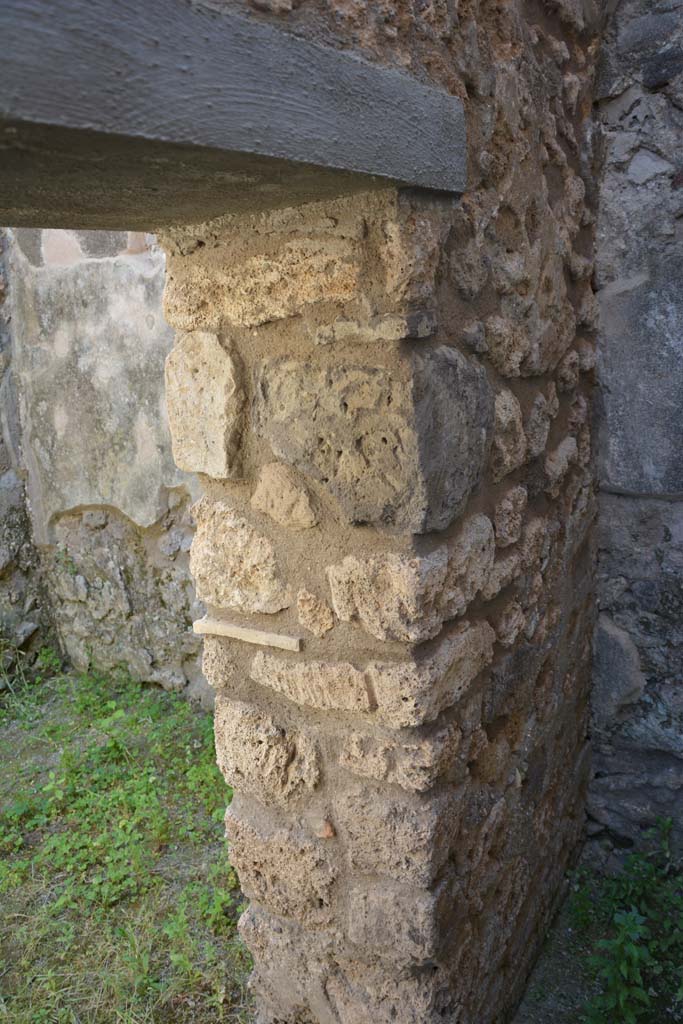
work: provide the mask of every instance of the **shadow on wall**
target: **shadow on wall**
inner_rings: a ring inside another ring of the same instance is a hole
[[[173,463],[164,396],[163,367],[174,337],[161,312],[165,261],[152,236],[137,233],[18,229],[4,234],[8,368],[2,391],[3,427],[18,516],[24,513],[24,498],[44,588],[39,624],[44,628],[51,619],[65,652],[77,668],[125,665],[134,676],[209,702],[209,691],[199,667],[199,641],[191,633],[191,620],[199,615],[187,566],[192,527],[189,509],[196,487],[192,477],[179,471]],[[0,619],[11,632],[11,578],[6,572],[0,577]]]
[[[598,599],[601,613],[596,635],[594,665],[593,726],[595,777],[589,797],[590,830],[609,851],[611,838],[619,847],[634,843],[658,816],[674,818],[674,840],[683,850],[683,444],[683,293],[680,270],[683,260],[683,179],[680,150],[683,127],[683,16],[676,4],[622,0],[604,40],[597,93],[605,156],[600,192],[596,278],[601,306],[599,445],[600,505]]]

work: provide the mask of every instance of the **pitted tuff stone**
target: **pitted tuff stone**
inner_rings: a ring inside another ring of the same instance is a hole
[[[295,920],[308,927],[318,927],[330,924],[334,918],[333,888],[335,873],[326,842],[309,835],[301,827],[281,827],[269,819],[250,817],[239,798],[235,798],[226,814],[226,834],[230,843],[231,862],[239,874],[241,888],[248,897],[263,905],[272,912]]]
[[[464,613],[468,605],[485,584],[493,563],[494,553],[493,526],[485,515],[475,515],[466,521],[459,535],[451,545],[441,547],[427,556],[410,556],[394,553],[361,559],[349,555],[341,564],[327,568],[335,612],[342,621],[358,620],[369,633],[381,640],[420,642],[436,636],[446,621]]]
[[[231,608],[246,612],[275,613],[289,606],[292,600],[290,589],[282,578],[272,544],[225,501],[211,501],[206,495],[192,508],[198,525],[191,547],[190,568],[196,582],[198,598],[218,608]]]
[[[263,365],[257,389],[256,426],[277,456],[318,480],[334,496],[349,523],[387,523],[416,532],[444,528],[462,511],[467,498],[479,480],[488,456],[493,416],[493,397],[485,371],[456,350],[443,347],[423,356],[416,354],[411,363],[400,370],[363,365],[324,366],[281,358]]]
[[[354,731],[342,738],[339,763],[355,775],[395,784],[408,791],[421,793],[431,789],[437,781],[453,764],[461,744],[461,732],[457,725],[451,724],[425,737],[413,737],[398,730],[394,735]]]
[[[215,716],[216,755],[219,767],[229,785],[254,795],[264,803],[284,804],[313,791],[320,780],[319,756],[314,742],[305,732],[276,724],[273,717],[246,703],[230,699],[222,690],[216,695]]]
[[[496,547],[506,547],[517,542],[521,536],[524,512],[527,505],[528,495],[527,488],[521,484],[509,490],[496,505],[494,519],[496,542]]]
[[[353,711],[369,711],[371,706],[364,675],[348,663],[331,663],[316,661],[289,661],[259,652],[252,661],[250,676],[255,682],[272,689],[298,704],[314,708]]]
[[[297,475],[291,468],[280,463],[268,463],[261,468],[255,490],[250,501],[253,508],[267,515],[280,525],[298,529],[306,529],[316,525],[317,519],[308,491]]]
[[[450,794],[447,798],[422,797],[396,791],[389,795],[381,785],[364,782],[354,784],[334,794],[334,819],[341,838],[345,845],[351,868],[360,873],[384,875],[399,882],[429,887],[447,859],[450,841],[457,831],[459,816],[462,810],[460,799]]]
[[[297,596],[297,611],[300,624],[315,636],[322,637],[334,627],[334,615],[327,602],[305,589],[301,589]]]
[[[493,480],[498,481],[521,466],[526,459],[527,442],[523,426],[521,406],[512,391],[505,389],[497,394],[495,400],[495,426],[491,458]]]
[[[234,357],[215,334],[198,331],[180,335],[166,361],[166,398],[174,459],[179,468],[191,472],[203,473],[217,479],[235,477],[239,470],[239,452],[245,399],[240,370]]]

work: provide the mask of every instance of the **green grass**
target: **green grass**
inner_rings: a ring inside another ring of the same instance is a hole
[[[593,945],[588,961],[599,989],[588,1001],[582,1020],[588,1024],[663,1024],[683,1021],[683,863],[673,854],[670,843],[672,821],[666,819],[647,835],[644,847],[628,855],[619,873],[606,877],[584,872],[577,881],[570,906],[575,926]]]
[[[122,674],[106,677],[60,675],[55,656],[45,651],[30,679],[19,663],[0,650],[0,749],[0,1024],[176,1024],[248,1020],[245,985],[250,962],[235,933],[241,898],[223,838],[222,813],[231,796],[215,765],[211,715],[197,711],[179,697],[137,684]]]

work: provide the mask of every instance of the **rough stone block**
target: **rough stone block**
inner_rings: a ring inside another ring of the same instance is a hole
[[[274,690],[299,705],[324,710],[372,712],[385,724],[395,728],[419,725],[432,721],[446,708],[456,704],[479,673],[493,658],[494,631],[483,621],[475,624],[462,623],[440,642],[435,653],[427,658],[392,662],[372,661],[360,669],[347,662],[309,662],[289,660],[259,652],[252,662],[250,676],[255,682]]]
[[[290,467],[277,463],[269,463],[261,468],[255,490],[250,501],[253,508],[267,515],[280,525],[298,529],[306,529],[316,525],[317,519],[308,491]]]
[[[495,400],[495,425],[491,457],[493,480],[498,481],[522,465],[526,459],[527,441],[524,431],[521,408],[517,399],[513,393],[506,389],[497,394]]]
[[[228,784],[244,792],[254,793],[263,803],[287,803],[314,790],[320,779],[319,757],[315,743],[304,732],[279,726],[271,716],[250,705],[229,699],[224,693],[218,692],[215,706],[215,730],[217,762]]]
[[[479,479],[489,451],[493,399],[485,371],[453,349],[441,348],[424,356],[415,356],[411,366],[398,369],[358,365],[327,367],[282,358],[264,365],[257,388],[256,419],[258,432],[267,440],[276,455],[317,479],[336,499],[348,521],[389,523],[416,532],[444,528],[461,512],[469,494]]]
[[[347,933],[350,940],[356,945],[370,951],[381,959],[404,964],[422,964],[436,957],[443,937],[440,933],[439,899],[441,891],[432,892],[404,884],[386,881],[370,882],[360,880],[353,883],[348,898],[348,916]]]
[[[244,612],[275,613],[289,606],[292,600],[291,593],[280,573],[273,545],[227,503],[204,497],[192,508],[198,524],[191,548],[190,568],[196,583],[198,597],[209,604],[221,608],[232,608]]]
[[[482,595],[485,600],[491,600],[521,574],[523,569],[521,552],[515,550],[495,560],[485,586],[482,590]]]
[[[353,298],[358,288],[360,269],[353,240],[318,234],[311,237],[280,237],[269,253],[250,253],[239,250],[239,244],[215,249],[205,246],[181,267],[172,254],[168,264],[169,269],[164,300],[165,315],[169,323],[182,330],[216,329],[226,322],[251,327],[301,314],[302,308],[325,299],[339,301]],[[242,232],[235,222],[236,238],[242,241],[247,230],[254,225],[254,218],[243,218]],[[264,225],[269,218],[259,218]]]
[[[535,398],[525,424],[528,447],[527,455],[528,459],[534,459],[541,455],[545,450],[549,434],[552,419],[557,415],[559,408],[559,403],[554,382],[548,386],[547,394],[539,393]]]
[[[545,470],[547,478],[547,491],[553,498],[558,495],[564,479],[572,465],[578,461],[578,448],[576,438],[569,435],[554,449],[548,453],[545,462]]]
[[[495,509],[494,522],[496,541],[497,547],[506,547],[517,542],[521,536],[523,517],[527,504],[527,487],[519,485],[510,489],[497,504]]]
[[[245,395],[237,362],[215,334],[199,331],[180,336],[165,363],[166,397],[174,460],[180,469],[204,474],[217,479],[234,477],[239,471],[239,451]]]
[[[399,882],[429,886],[447,859],[449,842],[457,829],[459,817],[459,801],[451,798],[416,797],[393,792],[389,794],[380,787],[363,782],[341,790],[334,796],[333,815],[338,833],[346,848],[351,870],[361,873],[385,875]]]
[[[592,695],[593,723],[598,731],[606,731],[618,724],[624,717],[627,706],[637,702],[643,693],[647,680],[641,669],[639,653],[632,639],[626,631],[618,627],[608,615],[602,614],[598,619],[594,640],[594,683]]]
[[[427,737],[412,737],[398,733],[394,737],[355,731],[343,738],[340,754],[340,764],[355,774],[364,777],[396,784],[407,791],[424,792],[431,788],[452,764],[460,747],[461,733],[457,726],[450,725]]]
[[[463,613],[487,580],[494,559],[494,540],[492,523],[485,515],[476,515],[467,520],[455,541],[449,546],[443,546],[426,556],[408,556],[395,553],[361,559],[349,555],[341,564],[327,568],[334,610],[342,621],[358,620],[369,633],[381,640],[420,642],[436,636],[446,621]]]
[[[333,888],[335,873],[323,843],[310,837],[300,829],[280,827],[272,821],[249,818],[243,813],[241,800],[235,798],[226,815],[226,832],[230,845],[230,859],[239,875],[242,890],[250,898],[265,906],[271,912],[292,918],[309,927],[319,927],[330,923],[334,916]]]
[[[297,611],[300,624],[311,633],[319,638],[323,636],[333,628],[334,622],[333,612],[327,603],[316,595],[305,589],[301,589],[297,596]]]
[[[300,705],[314,708],[353,711],[368,711],[371,705],[364,674],[347,663],[289,661],[260,652],[253,659],[249,676],[256,682],[272,689]]]
[[[377,704],[377,714],[387,724],[395,728],[418,725],[432,721],[445,709],[457,703],[480,672],[492,661],[494,634],[487,622],[479,622],[475,624],[463,623],[441,641],[435,655],[420,662],[372,662],[367,666],[366,675]]]

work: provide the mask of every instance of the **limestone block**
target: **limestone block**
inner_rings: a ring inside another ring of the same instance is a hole
[[[488,453],[492,420],[492,393],[484,370],[457,351],[443,347],[398,368],[352,365],[327,367],[290,359],[276,359],[263,366],[257,388],[256,427],[277,456],[318,480],[335,497],[348,522],[384,522],[415,532],[445,528],[462,510],[468,496],[480,478]]]
[[[402,305],[428,302],[433,299],[436,275],[443,250],[443,245],[448,229],[448,224],[438,204],[410,202],[400,202],[393,215],[385,220],[382,226],[383,244],[381,251],[387,290]]]
[[[419,725],[434,720],[442,710],[457,703],[477,676],[493,659],[494,632],[487,622],[462,623],[441,642],[435,655],[421,662],[372,662],[367,666],[366,673],[377,703],[377,715],[387,724],[395,728]]]
[[[204,246],[189,260],[170,256],[164,303],[166,319],[175,327],[182,330],[217,329],[225,322],[251,327],[301,314],[302,308],[325,299],[339,301],[353,298],[358,288],[360,269],[353,241],[347,238],[323,235],[282,237],[272,251],[265,253],[240,252],[239,244],[245,236],[235,231],[236,244],[216,249]],[[254,221],[245,218],[244,232]]]
[[[422,792],[429,790],[448,769],[454,761],[461,743],[461,732],[457,726],[451,725],[425,738],[393,737],[354,731],[343,738],[340,754],[340,764],[355,774],[363,777],[396,784],[407,791]]]
[[[512,392],[506,389],[497,393],[495,400],[495,425],[491,457],[493,480],[498,481],[522,465],[526,459],[527,442],[523,427],[522,412],[518,400]]]
[[[462,614],[484,585],[493,564],[494,552],[493,526],[485,515],[476,515],[467,520],[455,541],[449,546],[444,545],[427,556],[409,556],[393,553],[362,559],[349,555],[342,563],[327,568],[334,610],[342,621],[358,620],[369,633],[381,640],[420,642],[438,635],[445,621]]]
[[[326,602],[306,589],[301,589],[297,596],[297,611],[300,624],[315,636],[321,637],[331,630],[334,624],[334,618],[332,610]]]
[[[547,492],[554,497],[558,494],[565,476],[571,467],[578,459],[578,448],[576,438],[569,436],[564,439],[556,448],[547,455],[545,462],[545,470],[547,478]]]
[[[362,670],[347,662],[306,662],[284,659],[259,652],[251,663],[250,678],[261,685],[269,687],[299,705],[324,710],[373,712],[381,722],[394,728],[419,725],[435,720],[442,710],[457,703],[480,672],[493,660],[494,631],[483,621],[473,624],[463,622],[441,641],[435,654],[419,661],[414,659],[392,662],[372,661]],[[206,665],[212,683],[222,671],[218,664]]]
[[[316,525],[317,519],[308,491],[291,468],[279,463],[268,463],[261,468],[255,490],[250,501],[253,508],[267,515],[281,525],[297,529],[305,529]]]
[[[264,803],[287,803],[314,790],[319,782],[320,774],[318,753],[314,742],[303,732],[279,726],[271,716],[244,702],[232,700],[222,691],[216,695],[215,714],[215,729],[217,762],[228,784],[243,792],[252,793]]]
[[[491,600],[503,589],[515,580],[523,571],[523,560],[521,551],[514,550],[495,561],[488,579],[482,591],[482,595],[485,600]]]
[[[526,622],[526,617],[523,610],[517,601],[510,601],[496,617],[495,622],[496,635],[499,642],[508,648],[513,645]]]
[[[442,886],[434,892],[383,880],[379,883],[360,880],[353,883],[348,898],[348,915],[347,934],[352,943],[371,951],[380,958],[404,964],[422,964],[435,958],[439,950],[441,936],[440,929],[439,901],[442,894]]]
[[[253,660],[250,670],[250,677],[256,682],[272,689],[300,705],[322,709],[354,711],[369,711],[370,700],[363,673],[347,663],[288,661],[259,651]]]
[[[179,468],[191,472],[200,472],[217,479],[234,477],[239,472],[239,449],[245,400],[240,371],[235,359],[215,334],[198,331],[180,335],[165,362],[166,398],[174,459]]]
[[[192,508],[198,524],[191,548],[190,569],[196,583],[198,597],[209,604],[222,608],[233,608],[243,612],[275,613],[289,606],[292,600],[290,591],[281,575],[272,544],[266,537],[259,533],[225,501],[211,501],[206,495]]]
[[[336,792],[333,807],[335,825],[346,849],[350,867],[354,872],[384,875],[397,881],[427,886],[431,884],[448,857],[448,844],[458,825],[459,801],[417,797],[395,791],[388,793],[380,786],[363,782]]]
[[[315,335],[315,344],[324,345],[353,343],[363,345],[381,343],[396,342],[406,339],[421,339],[429,336],[435,331],[434,315],[427,311],[416,311],[407,314],[391,313],[371,316],[366,319],[350,319],[339,317],[329,324],[319,328]]]
[[[521,537],[523,518],[528,496],[526,486],[519,485],[510,489],[496,505],[494,519],[495,534],[497,547],[506,547],[517,542]]]
[[[645,688],[646,678],[641,668],[639,652],[630,635],[614,623],[608,615],[601,614],[596,625],[594,641],[594,685],[592,695],[592,713],[594,728],[604,733],[625,718],[628,706],[639,701]]]
[[[559,409],[559,403],[554,382],[548,386],[547,394],[539,393],[535,398],[525,424],[528,446],[527,458],[532,459],[542,454],[545,450],[550,429],[551,421],[557,414]]]
[[[309,927],[317,927],[331,923],[334,915],[333,888],[335,874],[323,842],[311,838],[300,829],[279,827],[270,818],[257,820],[246,816],[239,798],[235,798],[226,814],[226,832],[230,845],[230,860],[239,875],[241,888],[245,894],[275,913],[292,918]]]

